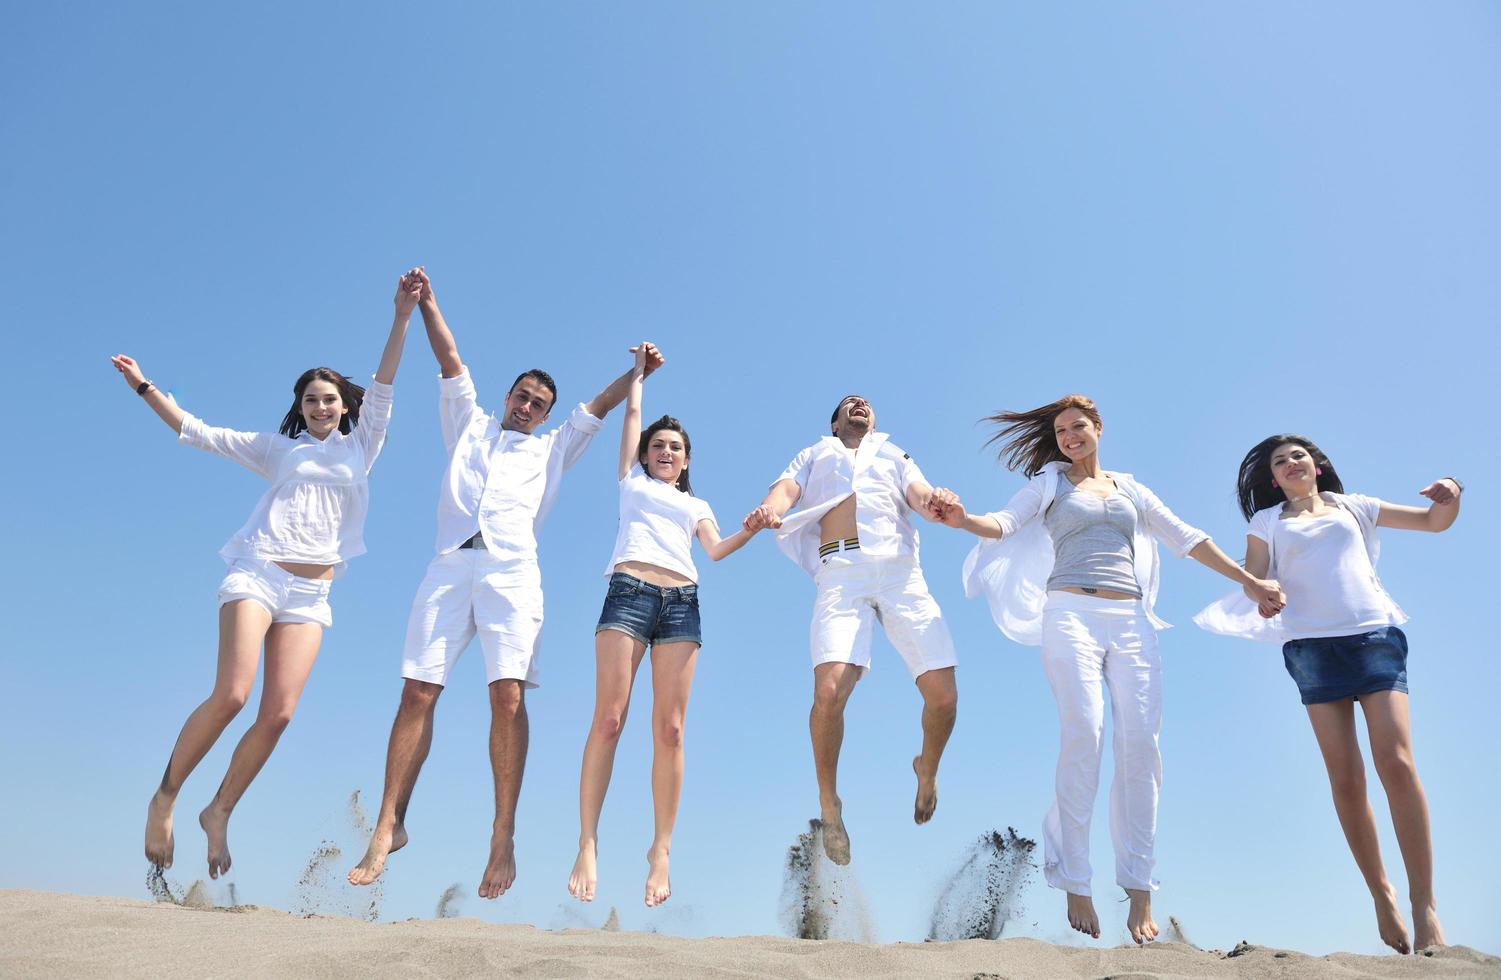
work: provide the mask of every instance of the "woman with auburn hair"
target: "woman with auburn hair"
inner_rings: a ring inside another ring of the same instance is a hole
[[[688,474],[692,445],[679,420],[665,415],[641,432],[642,392],[646,361],[656,348],[646,341],[632,349],[636,356],[622,429],[619,464],[620,518],[615,548],[606,569],[607,593],[595,634],[596,704],[581,764],[579,852],[568,881],[569,894],[587,903],[596,893],[598,825],[637,669],[650,646],[653,690],[653,743],[652,786],[656,833],[649,849],[644,904],[656,908],[670,897],[669,854],[684,774],[683,727],[701,640],[696,568],[690,552],[695,538],[715,562],[742,548],[758,530],[741,530],[722,540],[711,507],[692,493]]]
[[[1041,647],[1043,667],[1057,704],[1061,729],[1055,800],[1044,821],[1045,877],[1051,886],[1067,891],[1067,915],[1072,928],[1098,939],[1101,931],[1092,900],[1088,834],[1098,785],[1107,687],[1114,724],[1114,777],[1110,794],[1110,825],[1116,860],[1116,880],[1130,899],[1127,927],[1137,944],[1154,939],[1158,931],[1151,912],[1157,803],[1162,774],[1158,742],[1161,717],[1161,668],[1156,631],[1169,627],[1153,612],[1159,583],[1158,540],[1242,585],[1270,608],[1283,602],[1277,583],[1247,574],[1202,532],[1181,522],[1152,491],[1125,473],[1104,470],[1099,459],[1102,420],[1093,400],[1076,393],[1027,412],[1000,412],[986,419],[1000,427],[988,444],[999,443],[999,456],[1009,470],[1021,469],[1030,481],[998,512],[978,516],[950,507],[944,522],[986,538],[969,554],[964,571],[966,594],[986,593],[998,628],[1015,642]]]
[[[1297,685],[1325,761],[1336,811],[1352,853],[1374,899],[1381,940],[1402,953],[1444,943],[1432,886],[1432,849],[1426,800],[1412,757],[1406,665],[1407,639],[1399,627],[1408,618],[1381,586],[1375,567],[1380,552],[1376,527],[1439,532],[1451,527],[1458,515],[1462,485],[1454,478],[1440,478],[1419,491],[1432,502],[1427,508],[1394,504],[1367,496],[1347,493],[1330,459],[1307,437],[1283,433],[1264,439],[1248,452],[1240,466],[1236,489],[1241,510],[1248,521],[1246,571],[1255,576],[1275,575],[1286,586],[1287,604],[1279,610],[1253,595],[1231,594],[1203,610],[1194,621],[1214,633],[1282,643],[1285,666]],[[1374,815],[1368,800],[1354,714],[1354,702],[1360,701],[1376,769],[1384,788],[1408,877],[1415,932],[1411,944],[1380,854]]]
[[[265,674],[258,715],[236,747],[223,782],[198,819],[208,839],[208,875],[214,879],[232,867],[226,829],[234,807],[264,765],[289,722],[319,650],[323,630],[333,623],[327,595],[345,562],[365,552],[362,534],[368,503],[368,474],[383,445],[391,413],[393,382],[401,356],[408,320],[420,294],[420,281],[411,273],[398,279],[393,323],[378,367],[368,391],[326,366],[307,370],[295,381],[293,402],[277,432],[243,432],[208,425],[183,409],[144,375],[136,360],[120,353],[110,359],[131,389],[188,445],[227,457],[271,482],[247,523],[220,549],[229,571],[218,587],[219,631],[217,672],[212,694],[189,715],[178,737],[161,780],[148,805],[144,854],[157,869],[171,867],[174,853],[173,812],[180,787],[249,699],[264,644]]]

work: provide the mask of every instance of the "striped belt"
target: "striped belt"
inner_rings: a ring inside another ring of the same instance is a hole
[[[822,544],[818,550],[819,557],[825,557],[843,551],[860,550],[859,540],[856,536],[846,539],[833,541]]]

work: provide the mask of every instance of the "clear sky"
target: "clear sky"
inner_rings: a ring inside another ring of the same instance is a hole
[[[1237,556],[1245,539],[1232,488],[1240,456],[1270,432],[1305,431],[1332,455],[1350,489],[1410,504],[1428,481],[1453,473],[1469,484],[1459,524],[1441,537],[1385,532],[1382,578],[1407,611],[1415,752],[1431,803],[1440,909],[1450,940],[1501,951],[1495,645],[1481,615],[1496,580],[1493,429],[1501,257],[1501,7],[1484,3],[776,4],[10,4],[0,74],[0,264],[6,271],[12,460],[0,491],[7,549],[0,686],[1,885],[143,897],[142,815],[180,724],[213,681],[219,546],[248,514],[263,484],[229,462],[182,448],[121,383],[106,357],[123,350],[198,416],[240,429],[275,429],[297,374],[317,363],[368,376],[384,342],[396,274],[425,263],[486,405],[525,367],[547,367],[572,405],[626,368],[630,343],[655,340],[669,362],[647,385],[645,413],[679,415],[694,437],[694,486],[728,524],[750,509],[794,453],[820,436],[840,395],[864,393],[895,441],[975,510],[995,509],[1021,484],[982,451],[981,415],[1086,391],[1103,409],[1105,466],[1131,472]],[[580,913],[564,891],[576,844],[576,782],[593,697],[592,636],[616,522],[617,412],[565,485],[541,540],[548,613],[542,688],[528,696],[533,742],[519,816],[519,883],[494,904],[475,899],[492,817],[483,671],[472,649],[439,706],[437,736],[408,817],[414,842],[388,866],[381,917],[429,916],[447,885],[462,885],[462,913],[547,927],[597,923],[617,904],[624,926],[699,935],[775,932],[785,850],[817,808],[806,726],[811,582],[765,538],[702,574],[706,645],[687,725],[688,769],[667,907],[640,907],[649,829],[647,689],[628,724],[602,826],[600,899]],[[1276,649],[1203,634],[1189,618],[1227,584],[1187,560],[1164,569],[1165,709],[1157,914],[1179,916],[1197,943],[1381,952],[1368,898],[1338,829],[1312,732]],[[230,824],[238,900],[294,909],[305,864],[325,838],[344,848],[334,879],[360,854],[347,799],[378,800],[407,608],[432,551],[440,446],[435,365],[418,328],[399,372],[391,437],[373,473],[368,547],[333,591],[335,619],[293,725]],[[1036,837],[1051,794],[1057,718],[1033,649],[1009,644],[958,585],[969,538],[939,526],[923,532],[923,565],[960,650],[960,712],[932,825],[910,823],[919,698],[886,641],[851,704],[841,783],[859,877],[881,940],[922,939],[942,881],[977,834],[1009,825]],[[247,711],[184,787],[173,877],[184,884],[204,873],[196,815],[218,783]],[[1061,895],[1034,884],[1014,932],[1067,941]],[[1370,782],[1391,878],[1405,895],[1406,881],[1375,774]],[[1103,789],[1093,843],[1098,895],[1112,891]],[[1123,940],[1124,906],[1101,901],[1109,941]]]

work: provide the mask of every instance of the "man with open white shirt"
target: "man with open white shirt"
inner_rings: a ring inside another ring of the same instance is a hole
[[[383,798],[367,854],[347,877],[355,885],[371,884],[381,873],[388,854],[406,845],[405,813],[420,769],[430,747],[436,702],[459,656],[477,635],[481,641],[492,710],[490,752],[496,792],[496,811],[489,856],[477,893],[484,898],[497,898],[515,882],[514,821],[529,737],[523,689],[537,686],[537,648],[543,620],[543,602],[535,536],[554,499],[563,473],[583,455],[607,412],[625,398],[632,378],[629,370],[585,404],[576,406],[562,425],[542,435],[534,432],[549,416],[557,391],[549,374],[536,369],[521,374],[508,392],[503,414],[492,415],[479,408],[475,387],[437,304],[425,272],[418,270],[423,286],[419,307],[440,371],[442,433],[449,458],[439,498],[437,552],[417,593],[410,616],[403,660],[404,689],[389,741]],[[654,347],[647,352],[647,374],[662,364]]]
[[[948,490],[932,488],[909,456],[874,429],[875,411],[863,397],[852,395],[841,400],[831,419],[831,433],[797,455],[746,522],[747,529],[762,522],[778,528],[778,545],[813,577],[818,588],[811,633],[815,685],[810,730],[819,789],[825,851],[835,864],[849,864],[850,847],[836,786],[845,705],[862,672],[869,669],[873,623],[880,622],[913,676],[924,701],[922,752],[912,760],[918,783],[913,818],[918,825],[929,821],[937,805],[936,773],[956,715],[955,655],[950,634],[918,566],[918,535],[909,518],[914,510],[935,523],[959,500]],[[783,522],[782,516],[800,501],[803,508]]]

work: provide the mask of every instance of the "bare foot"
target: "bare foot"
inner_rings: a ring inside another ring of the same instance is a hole
[[[1127,928],[1134,942],[1141,944],[1155,940],[1158,934],[1158,928],[1152,915],[1151,906],[1151,894],[1150,890],[1132,889],[1125,889],[1130,901],[1127,923]]]
[[[173,821],[173,811],[175,800],[166,798],[159,789],[149,801],[145,833],[145,856],[152,864],[165,868],[171,868],[174,850]]]
[[[385,862],[389,854],[401,849],[409,840],[403,824],[397,823],[390,831],[378,826],[372,836],[365,855],[361,862],[348,872],[347,879],[352,885],[361,886],[371,884],[382,874]]]
[[[650,908],[663,904],[671,895],[669,872],[669,848],[665,845],[654,845],[648,852],[649,869],[645,887],[645,905]]]
[[[848,834],[842,819],[842,805],[837,799],[831,808],[824,806],[821,819],[823,843],[825,852],[830,861],[837,865],[848,865],[851,860],[851,846]]]
[[[227,844],[227,826],[230,814],[221,812],[212,801],[199,815],[199,822],[207,837],[207,860],[210,879],[217,879],[221,873],[227,873],[231,866],[231,857]]]
[[[488,862],[478,889],[479,897],[487,899],[494,899],[504,894],[513,885],[516,875],[513,838],[496,830],[492,836],[491,848]]]
[[[1408,954],[1411,950],[1408,940],[1406,926],[1400,914],[1395,889],[1388,882],[1382,894],[1374,896],[1379,933],[1382,941],[1401,954]]]
[[[921,825],[929,821],[936,810],[937,802],[936,772],[925,779],[919,765],[921,756],[914,756],[912,764],[914,772],[917,776],[917,790],[914,808],[914,820],[916,824]]]
[[[1075,930],[1097,939],[1100,935],[1099,920],[1090,896],[1067,893],[1067,913],[1070,925]]]
[[[1430,903],[1422,907],[1414,905],[1412,912],[1414,921],[1414,950],[1419,951],[1435,946],[1446,945],[1441,924],[1437,916],[1435,906]]]
[[[597,884],[597,846],[595,841],[581,843],[576,861],[568,881],[568,890],[570,895],[583,902],[593,901]]]

